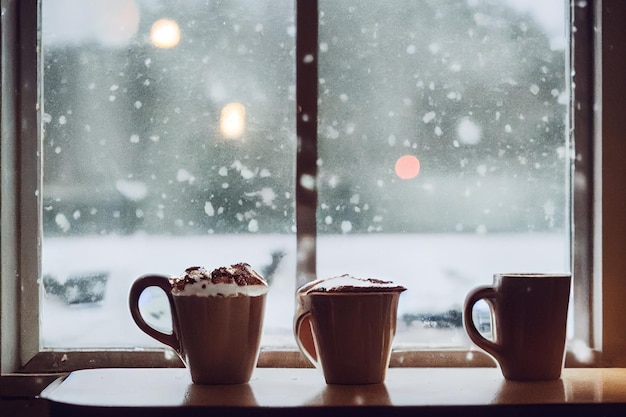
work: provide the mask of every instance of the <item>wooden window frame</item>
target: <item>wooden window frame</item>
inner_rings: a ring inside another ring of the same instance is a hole
[[[626,106],[626,88],[622,74],[626,73],[626,35],[621,28],[621,18],[626,15],[626,4],[617,0],[594,0],[583,7],[571,0],[571,11],[576,31],[572,31],[570,67],[574,70],[571,128],[577,146],[571,146],[576,157],[572,159],[573,195],[573,271],[575,279],[575,338],[591,349],[592,357],[583,361],[573,352],[568,352],[566,366],[626,366],[626,331],[620,327],[625,310],[626,280],[620,279],[626,269],[625,245],[626,227],[622,219],[626,206],[626,195],[622,189],[626,171],[626,149],[621,137],[626,119],[620,113]],[[41,117],[39,109],[41,94],[38,85],[41,73],[40,47],[38,38],[40,4],[38,0],[0,0],[2,10],[1,41],[1,155],[0,313],[0,372],[56,372],[98,367],[135,367],[182,366],[179,360],[160,349],[41,351],[39,337],[39,307],[33,297],[41,292],[37,277],[41,276],[40,264],[42,227],[41,218]],[[296,0],[297,43],[297,178],[316,175],[317,145],[317,0]],[[315,252],[310,250],[316,238],[315,213],[317,202],[317,193],[296,181],[296,213],[298,254],[297,279],[299,284],[315,276]],[[479,351],[453,350],[418,350],[394,352],[391,366],[493,366],[493,361]],[[277,367],[303,367],[309,365],[297,350],[262,351],[258,366]],[[303,59],[308,54],[315,59]]]

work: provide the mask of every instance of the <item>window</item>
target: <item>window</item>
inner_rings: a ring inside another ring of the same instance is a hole
[[[555,26],[544,26],[532,9],[520,10],[515,2],[425,2],[419,5],[319,2],[319,21],[302,16],[311,3],[269,2],[251,7],[243,2],[191,3],[171,9],[157,1],[79,2],[80,7],[107,8],[83,13],[79,23],[59,11],[66,2],[42,0],[42,52],[13,50],[14,64],[10,67],[4,58],[11,45],[3,45],[3,85],[17,85],[25,93],[17,102],[3,93],[3,149],[14,149],[14,154],[3,151],[3,224],[3,258],[18,260],[3,266],[3,340],[20,340],[22,364],[40,350],[157,347],[132,327],[126,313],[126,291],[130,281],[143,272],[177,273],[190,264],[216,265],[245,260],[261,271],[266,267],[273,281],[265,345],[286,347],[291,343],[292,292],[302,279],[346,272],[393,279],[409,287],[402,303],[397,347],[468,349],[457,311],[467,289],[489,281],[493,272],[504,269],[565,270],[570,265],[570,173],[569,55],[565,19]],[[6,15],[25,20],[2,29],[24,44],[35,45],[36,2],[14,4]],[[156,296],[146,301],[157,322],[167,324]],[[36,59],[41,59],[41,101],[29,81],[37,80]],[[24,312],[18,324],[5,324],[11,309]],[[575,309],[590,323],[590,299]],[[36,154],[40,148],[43,164],[41,187]],[[126,321],[130,324],[123,330],[101,331]],[[28,309],[33,302],[41,290],[41,307]],[[27,120],[13,132],[10,120]],[[555,1],[557,18],[567,8]],[[13,264],[21,284],[10,278]],[[583,17],[591,7],[575,7]],[[591,282],[588,273],[576,282]],[[10,222],[11,209],[20,216]],[[581,241],[591,242],[592,230]],[[314,50],[302,50],[313,40]],[[18,180],[5,173],[22,173]],[[302,95],[307,87],[317,94]]]
[[[176,274],[192,264],[225,264],[243,260],[266,272],[272,283],[264,345],[293,346],[291,323],[295,267],[296,139],[295,76],[311,83],[296,68],[292,2],[198,2],[176,5],[168,1],[80,3],[85,10],[63,9],[63,3],[47,0],[42,3],[43,87],[43,275],[42,346],[47,348],[160,346],[137,330],[127,313],[125,296],[133,279],[149,270]],[[317,171],[296,180],[317,182],[317,276],[347,273],[397,280],[409,288],[401,303],[398,343],[467,348],[459,307],[467,290],[489,279],[493,270],[569,271],[568,83],[566,77],[565,4],[556,0],[549,9],[517,10],[512,4],[441,2],[428,7],[416,1],[387,5],[376,2],[319,2],[319,52],[305,58],[305,65],[318,67],[317,117],[303,110],[297,117],[317,125],[317,153],[302,154],[298,163],[315,165]],[[166,327],[169,321],[166,301],[157,295],[146,301],[147,315]],[[536,17],[548,12],[547,24]]]

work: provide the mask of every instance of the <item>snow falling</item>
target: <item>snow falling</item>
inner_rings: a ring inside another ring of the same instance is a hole
[[[149,270],[175,274],[192,264],[248,261],[260,267],[271,264],[272,253],[285,253],[276,271],[265,336],[289,340],[296,264],[296,214],[317,228],[318,274],[350,273],[398,280],[411,289],[402,300],[402,314],[455,310],[468,287],[490,281],[490,273],[503,269],[561,270],[566,264],[569,198],[566,182],[569,87],[565,65],[567,39],[563,17],[544,2],[463,2],[444,0],[424,9],[418,2],[392,3],[384,13],[370,13],[380,5],[370,0],[356,6],[342,2],[323,3],[324,31],[320,31],[319,56],[303,55],[304,67],[318,66],[318,115],[297,109],[295,37],[292,1],[276,0],[262,7],[248,4],[189,2],[183,5],[159,0],[133,3],[124,12],[113,2],[81,2],[75,9],[51,10],[68,2],[45,2],[42,26],[43,104],[43,270],[62,281],[82,274],[108,277],[105,299],[79,312],[51,296],[44,301],[43,336],[46,346],[98,346],[116,335],[97,336],[96,330],[113,322],[125,322],[118,345],[150,345],[128,322],[124,301],[130,280]],[[399,341],[436,340],[447,346],[466,342],[458,329],[448,329],[443,339],[424,328],[403,322]],[[318,123],[317,153],[306,163],[317,171],[298,176],[295,171],[309,144],[295,131],[299,121]],[[305,202],[296,189],[316,198]],[[351,25],[339,18],[349,11]],[[179,15],[185,24],[164,18]]]

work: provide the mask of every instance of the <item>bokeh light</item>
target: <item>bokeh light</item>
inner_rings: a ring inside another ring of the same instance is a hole
[[[395,166],[395,172],[398,177],[402,179],[411,179],[417,177],[420,171],[420,163],[419,159],[412,155],[404,155],[397,160]]]
[[[180,41],[181,34],[179,26],[176,21],[168,19],[160,19],[153,23],[150,33],[150,39],[153,45],[159,48],[167,49],[175,47]]]
[[[222,108],[220,118],[220,131],[224,138],[231,139],[238,139],[244,134],[246,126],[246,109],[243,104],[236,102],[231,102]]]

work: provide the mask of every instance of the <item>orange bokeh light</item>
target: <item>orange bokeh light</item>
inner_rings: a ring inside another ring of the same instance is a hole
[[[397,160],[395,166],[395,172],[398,177],[402,179],[411,179],[417,177],[420,171],[420,163],[419,159],[412,155],[404,155]]]
[[[181,36],[180,29],[176,21],[168,19],[160,19],[153,23],[150,34],[150,38],[153,45],[159,48],[167,49],[175,47],[180,41]]]
[[[246,125],[246,109],[243,104],[236,102],[231,102],[222,108],[220,118],[220,130],[224,138],[231,139],[237,139],[244,135]]]

